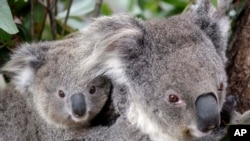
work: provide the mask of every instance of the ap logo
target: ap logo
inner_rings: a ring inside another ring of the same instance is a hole
[[[234,135],[235,136],[244,136],[247,132],[247,130],[245,129],[236,129]]]
[[[230,141],[249,141],[250,139],[250,125],[231,125],[229,129],[230,139]]]

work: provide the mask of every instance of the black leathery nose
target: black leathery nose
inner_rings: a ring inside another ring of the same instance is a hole
[[[219,126],[220,122],[220,113],[216,99],[213,93],[207,93],[198,97],[195,103],[196,110],[197,114],[196,115],[197,119],[198,129],[203,132],[207,132],[212,130]]]
[[[71,96],[71,102],[73,113],[76,117],[80,117],[84,116],[84,115],[86,112],[86,107],[85,96],[83,94],[79,93],[77,94],[75,94]]]

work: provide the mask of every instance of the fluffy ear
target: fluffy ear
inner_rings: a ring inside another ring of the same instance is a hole
[[[117,82],[125,81],[124,72],[124,66],[123,57],[135,57],[137,52],[130,52],[133,47],[133,49],[141,47],[144,32],[143,28],[143,24],[140,20],[131,17],[127,15],[119,14],[121,15],[116,15],[109,17],[104,17],[98,18],[88,27],[83,31],[83,34],[87,35],[89,34],[88,39],[92,42],[90,46],[93,48],[92,53],[83,61],[81,66],[83,70],[93,68],[98,66],[98,72],[93,73],[99,75],[104,73],[109,76],[113,79],[118,80]]]
[[[5,64],[1,69],[1,73],[5,74],[11,78],[11,82],[16,86],[17,90],[24,92],[27,90],[32,83],[34,75],[36,71],[41,65],[43,62],[44,58],[44,54],[47,49],[47,46],[42,46],[38,43],[39,44],[24,44],[19,47],[18,47],[17,51],[15,51],[11,57],[10,61]]]
[[[231,0],[217,0],[218,4],[218,5],[217,9],[214,5],[211,4],[210,0],[196,0],[196,4],[191,7],[189,12],[191,12],[193,16],[194,15],[192,20],[199,26],[201,30],[203,30],[206,35],[210,38],[214,45],[218,53],[223,59],[225,61],[226,61],[225,52],[226,49],[229,32],[230,26],[230,21],[228,17],[227,16],[227,10],[228,12],[230,6]]]
[[[227,36],[229,28],[230,28],[230,22],[228,16],[227,18],[227,13],[230,7],[230,4],[232,0],[217,0],[218,4],[218,5],[217,9],[210,1],[211,0],[196,0],[196,4],[192,6],[191,5],[190,12],[192,12],[195,16],[196,17],[195,21],[205,32],[209,32],[206,28],[211,28],[210,30],[212,30],[212,27],[210,26],[216,26],[214,25],[215,23],[218,27],[222,35],[223,36]],[[213,30],[219,30],[217,28]]]

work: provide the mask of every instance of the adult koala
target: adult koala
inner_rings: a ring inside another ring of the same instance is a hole
[[[225,53],[227,42],[228,31],[230,23],[225,13],[229,6],[229,1],[221,0],[216,10],[208,0],[201,0],[186,13],[166,19],[157,19],[144,22],[137,19],[122,15],[107,17],[103,17],[98,19],[83,32],[89,32],[96,33],[96,35],[90,36],[90,40],[97,38],[97,42],[93,43],[94,48],[92,53],[86,60],[81,63],[83,68],[96,66],[100,67],[100,72],[103,72],[116,83],[126,85],[128,89],[129,108],[127,112],[127,117],[130,122],[155,141],[162,141],[193,140],[210,134],[220,123],[220,113],[225,97],[225,92],[227,78],[224,66],[226,60]]]

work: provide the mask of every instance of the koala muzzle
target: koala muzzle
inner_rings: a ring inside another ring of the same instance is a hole
[[[220,123],[220,113],[216,99],[213,93],[206,93],[208,94],[204,94],[198,97],[195,103],[196,109],[196,113],[197,111],[196,117],[197,121],[198,129],[203,132],[207,132],[212,130],[216,128]]]
[[[71,103],[72,109],[74,116],[79,117],[81,117],[85,115],[86,111],[86,107],[85,96],[83,94],[79,93],[77,94],[73,94],[75,95],[71,96]]]

